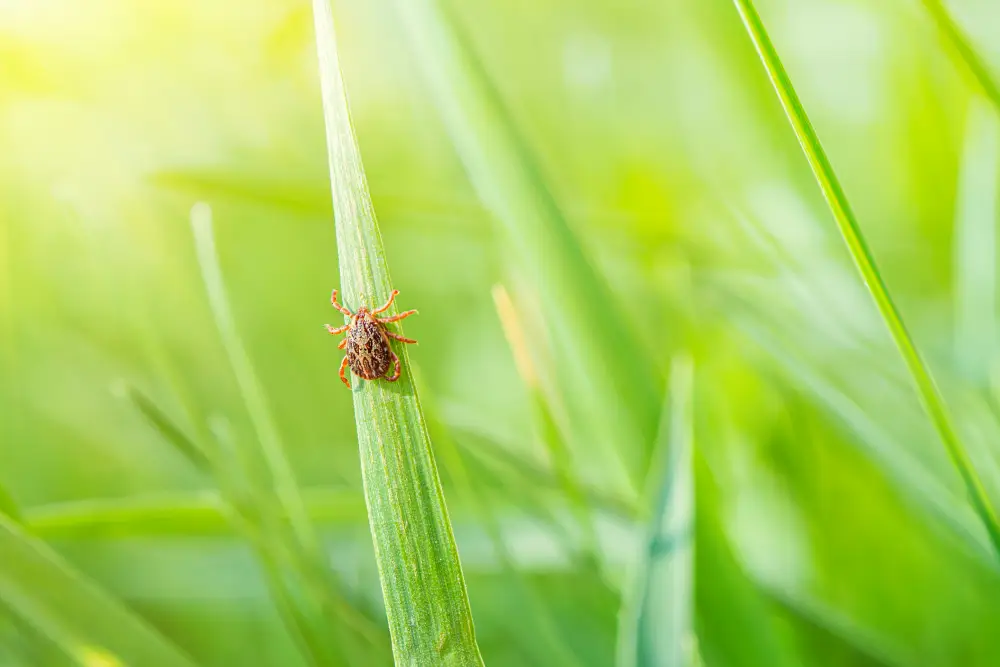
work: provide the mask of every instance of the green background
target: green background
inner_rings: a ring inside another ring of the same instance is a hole
[[[487,665],[613,665],[622,589],[643,550],[642,486],[654,444],[587,436],[586,418],[614,428],[622,415],[591,412],[600,391],[571,379],[607,371],[574,363],[572,352],[615,324],[636,340],[603,348],[602,364],[657,391],[646,411],[658,416],[673,356],[690,352],[696,371],[693,400],[697,499],[689,660],[709,665],[986,666],[1000,663],[1000,565],[909,382],[908,375],[849,257],[732,4],[719,0],[590,2],[478,0],[455,4],[457,18],[539,172],[611,298],[570,327],[549,324],[563,304],[545,300],[545,282],[574,281],[558,264],[527,267],[507,227],[479,202],[415,61],[394,2],[333,2],[346,88],[400,306],[421,311],[405,323],[435,445],[456,444],[475,493],[462,492],[454,466],[439,461],[483,656]],[[327,303],[338,274],[311,10],[308,2],[61,2],[0,4],[0,479],[33,533],[203,665],[308,665],[286,630],[246,543],[215,510],[217,484],[187,461],[122,393],[138,389],[190,434],[202,429],[243,452],[256,439],[206,301],[188,221],[194,202],[210,203],[230,307],[348,603],[383,626],[382,602],[365,513],[351,400],[336,374],[342,354],[320,325],[341,322]],[[1000,150],[998,119],[918,1],[764,0],[758,8],[861,223],[886,282],[940,385],[989,497],[1000,502],[995,210]],[[72,665],[48,626],[33,624],[0,587],[0,665]],[[500,283],[515,297],[528,348],[547,383],[540,400],[519,374],[490,291]],[[985,0],[948,5],[987,62],[1000,67],[1000,11]],[[587,493],[585,519],[560,481],[547,438],[567,447],[574,481]],[[368,659],[343,655],[342,664],[386,664],[387,633]],[[658,629],[678,620],[654,601],[643,617]],[[261,463],[249,454],[242,464],[248,480],[263,476]],[[31,591],[52,584],[43,578],[18,582]],[[84,657],[86,667],[118,664]]]

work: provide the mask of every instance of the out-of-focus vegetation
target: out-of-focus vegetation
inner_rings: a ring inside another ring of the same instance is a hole
[[[395,287],[420,314],[405,331],[421,342],[410,354],[461,555],[479,645],[487,665],[986,666],[1000,662],[1000,562],[844,244],[732,3],[723,0],[660,2],[441,2],[333,2],[352,115]],[[339,321],[328,304],[338,268],[311,8],[308,2],[203,3],[64,0],[0,5],[0,665],[385,665],[392,656],[361,483],[352,401],[336,374],[342,353],[320,325]],[[959,439],[994,506],[1000,501],[1000,360],[997,355],[996,222],[1000,117],[989,72],[1000,72],[1000,10],[987,1],[764,0],[755,4],[863,229],[881,275],[945,399]],[[211,205],[224,299],[249,366],[240,370],[202,278],[189,219],[197,201]],[[245,372],[252,373],[259,397],[246,400]]]

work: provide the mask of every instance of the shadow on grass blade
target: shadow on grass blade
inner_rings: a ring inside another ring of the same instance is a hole
[[[366,502],[396,664],[402,666],[482,666],[463,575],[427,429],[416,392],[406,349],[393,343],[402,365],[398,382],[353,380],[352,390]],[[340,290],[348,307],[372,306],[387,300],[393,287],[350,116],[338,58],[333,17],[328,0],[314,0],[313,4],[340,270]],[[330,372],[336,372],[336,357],[331,353]],[[348,399],[344,389],[339,401]]]

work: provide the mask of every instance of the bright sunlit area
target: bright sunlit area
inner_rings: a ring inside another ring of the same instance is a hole
[[[0,0],[0,667],[996,667],[1000,660],[1000,347],[997,236],[1000,165],[1000,4],[987,0]]]

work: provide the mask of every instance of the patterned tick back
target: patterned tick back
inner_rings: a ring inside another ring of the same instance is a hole
[[[382,318],[376,316],[391,307],[398,290],[393,290],[387,302],[377,309],[370,311],[365,307],[359,308],[356,314],[337,302],[337,290],[333,290],[331,297],[331,304],[351,320],[341,327],[325,326],[330,334],[338,334],[347,332],[347,337],[339,343],[338,349],[346,349],[347,354],[342,361],[339,374],[346,387],[351,388],[350,382],[344,374],[348,366],[355,375],[367,380],[373,380],[383,377],[392,383],[399,379],[401,371],[401,362],[390,346],[389,338],[405,343],[417,343],[412,339],[406,338],[387,329],[386,325],[403,319],[418,312],[411,310],[392,316]]]
[[[354,317],[355,321],[348,331],[346,348],[348,365],[354,374],[366,380],[373,380],[386,374],[392,363],[392,355],[387,337],[373,316],[363,308]]]

